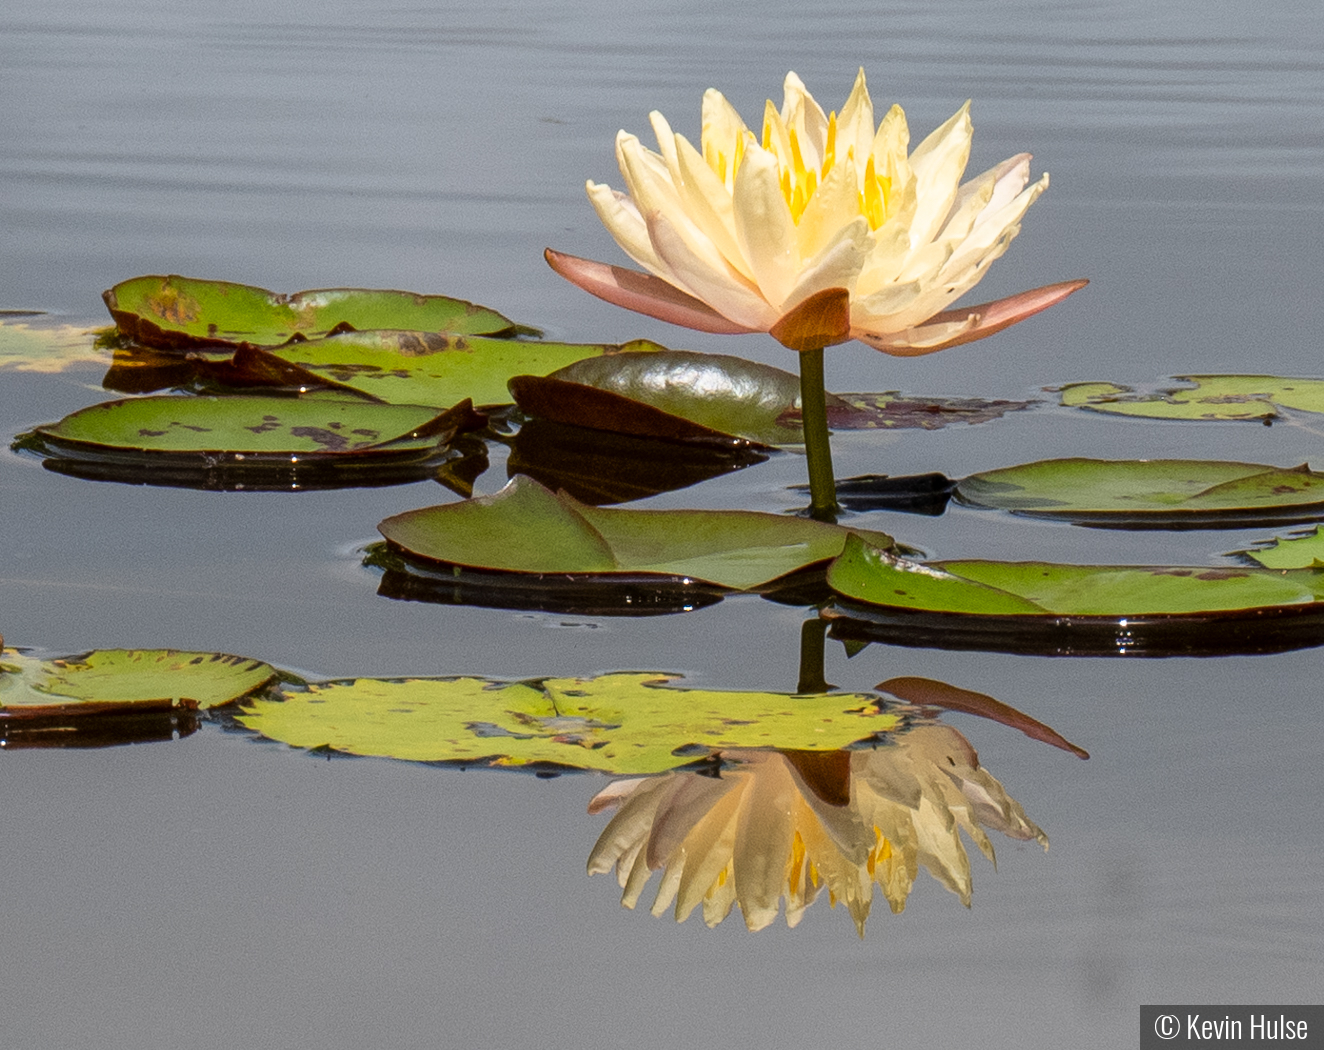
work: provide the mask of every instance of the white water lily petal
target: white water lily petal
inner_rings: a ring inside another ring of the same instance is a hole
[[[821,169],[824,157],[828,125],[828,118],[819,105],[808,92],[802,81],[794,72],[789,72],[784,82],[784,100],[781,115],[786,127],[796,134],[804,167],[816,170]]]
[[[632,199],[608,186],[589,181],[586,188],[589,199],[603,224],[630,258],[649,272],[665,278],[667,269],[653,247],[644,221]]]
[[[691,253],[685,239],[679,235],[666,217],[658,211],[646,217],[651,240],[677,284],[711,307],[723,316],[750,330],[767,331],[781,315],[760,294],[758,288],[740,276],[738,272],[723,262],[723,269],[715,268]]]
[[[678,168],[682,183],[682,191],[695,219],[730,265],[752,283],[755,277],[739,246],[736,235],[733,203],[730,194],[696,149],[681,135],[677,134],[674,138]]]
[[[813,294],[829,288],[851,288],[872,247],[872,243],[866,222],[858,216],[852,223],[841,228],[834,239],[813,259],[803,268],[795,285],[789,293],[781,308],[784,315]]]
[[[853,158],[865,158],[871,149],[875,134],[874,113],[872,102],[868,92],[864,69],[860,68],[853,88],[836,121],[835,157],[837,162],[844,162],[849,154]]]
[[[917,209],[911,228],[911,243],[916,246],[931,240],[947,219],[969,156],[973,126],[969,116],[968,101],[956,114],[924,140],[910,156],[909,161],[916,178]]]
[[[795,228],[789,208],[780,188],[778,164],[773,154],[755,145],[747,149],[737,176],[733,200],[737,237],[743,253],[754,271],[758,285],[768,303],[778,310],[794,285],[799,261]]]
[[[752,137],[741,117],[720,92],[709,88],[702,98],[701,151],[706,163],[723,182],[729,194],[733,191],[736,172],[746,141]]]

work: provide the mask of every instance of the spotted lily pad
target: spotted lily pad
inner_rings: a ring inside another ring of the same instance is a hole
[[[897,728],[901,721],[881,695],[868,693],[792,696],[786,694],[685,689],[671,685],[679,676],[651,673],[617,673],[586,679],[545,679],[515,683],[476,678],[382,680],[364,679],[310,685],[306,691],[285,691],[281,700],[257,699],[247,704],[237,721],[264,736],[297,747],[417,761],[512,766],[544,764],[630,775],[646,774],[686,765],[717,751],[730,748],[773,747],[828,752]]]
[[[142,345],[173,350],[201,347],[234,346],[242,342],[273,347],[295,337],[312,338],[330,335],[333,331],[391,329],[459,334],[511,335],[524,330],[493,310],[453,298],[399,291],[339,288],[304,291],[287,295],[231,282],[153,275],[126,280],[103,293],[103,298],[122,335]]]
[[[368,402],[266,397],[190,397],[158,396],[106,402],[81,409],[56,423],[37,427],[30,436],[40,443],[68,450],[77,449],[139,457],[156,453],[195,456],[224,455],[234,458],[357,457],[433,450],[455,430],[436,426],[443,417],[430,407],[373,404]]]
[[[1253,522],[1281,523],[1324,517],[1324,475],[1311,471],[1307,465],[1290,468],[1231,462],[1188,460],[1153,460],[1119,461],[1071,458],[1040,461],[976,474],[957,483],[955,498],[970,505],[1005,510],[1030,516],[1065,519],[1080,524],[1125,528],[1200,528],[1241,527]]]
[[[397,549],[427,561],[484,570],[535,574],[640,575],[691,579],[739,590],[753,589],[840,554],[848,532],[841,527],[799,518],[748,511],[667,510],[651,511],[586,506],[563,493],[553,493],[529,477],[518,476],[497,494],[409,512],[381,521],[379,530]],[[867,533],[872,543],[891,547],[891,538],[881,533]]]
[[[1149,418],[1183,420],[1251,420],[1267,422],[1279,417],[1279,407],[1314,413],[1324,412],[1324,379],[1250,375],[1190,375],[1175,377],[1177,381],[1189,383],[1190,387],[1170,387],[1148,392],[1139,392],[1130,387],[1100,382],[1070,384],[1060,389],[1061,404],[1111,414]]]
[[[30,657],[11,649],[0,652],[0,719],[66,718],[134,711],[180,708],[202,710],[223,706],[248,695],[272,681],[277,674],[272,667],[259,661],[227,654],[168,650],[99,650],[78,656],[47,660]]]

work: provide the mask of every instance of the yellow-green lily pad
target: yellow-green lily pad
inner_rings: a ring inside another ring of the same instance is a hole
[[[515,766],[543,764],[639,776],[689,764],[711,753],[730,748],[771,747],[829,752],[899,727],[900,719],[881,695],[870,693],[799,695],[686,689],[672,684],[679,676],[655,673],[619,673],[584,679],[547,679],[511,683],[478,678],[412,679],[365,679],[309,685],[306,691],[286,691],[280,700],[258,698],[246,704],[237,721],[260,735],[298,747],[416,761]]]
[[[261,688],[276,678],[275,669],[260,661],[221,653],[168,650],[101,650],[59,659],[40,659],[9,649],[0,652],[0,719],[70,717],[178,708],[204,710],[227,705]]]

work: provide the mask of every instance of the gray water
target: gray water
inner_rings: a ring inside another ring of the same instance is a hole
[[[583,872],[603,819],[583,812],[604,778],[447,771],[380,760],[328,761],[208,728],[184,740],[97,751],[27,751],[0,755],[0,1043],[18,1048],[798,1045],[1132,1046],[1143,1002],[1318,1002],[1322,976],[1319,651],[1207,659],[1057,659],[874,645],[850,660],[830,641],[827,679],[847,690],[913,674],[988,693],[1043,720],[1093,753],[1086,763],[988,723],[952,716],[990,769],[1052,838],[1052,850],[1000,842],[998,871],[977,858],[971,910],[923,875],[902,916],[877,905],[864,939],[821,900],[797,928],[747,933],[736,916],[714,930],[620,909],[615,883]],[[703,88],[718,86],[751,121],[794,68],[826,107],[838,108],[863,64],[876,103],[899,101],[919,135],[974,98],[974,172],[1025,149],[1054,180],[975,301],[1082,275],[1093,284],[1064,305],[988,341],[905,362],[851,344],[828,352],[832,389],[1023,398],[1076,379],[1147,385],[1192,371],[1321,375],[1317,324],[1324,246],[1324,17],[1317,3],[926,3],[850,6],[569,3],[460,5],[95,3],[18,1],[0,17],[0,304],[101,324],[100,290],[137,273],[183,273],[291,290],[331,286],[397,287],[475,299],[564,340],[618,341],[637,337],[792,366],[769,338],[700,336],[628,314],[577,292],[544,267],[543,246],[622,263],[583,196],[584,179],[617,182],[611,143],[618,127],[644,134],[650,108],[693,137]],[[0,452],[0,630],[7,642],[55,655],[116,646],[238,652],[316,677],[460,673],[512,678],[650,668],[714,688],[794,690],[801,611],[746,597],[668,619],[591,619],[389,601],[358,559],[381,517],[453,497],[432,483],[343,493],[223,494],[80,482]],[[838,473],[965,473],[1055,455],[1188,456],[1320,466],[1318,430],[1306,425],[1151,425],[1041,409],[975,428],[837,438]],[[937,519],[880,513],[857,519],[938,555],[1205,564],[1267,532],[1106,533],[956,509]],[[50,377],[0,372],[0,417],[6,437],[104,397],[96,370]],[[787,509],[804,464],[790,456],[654,501],[655,505]],[[499,462],[477,487],[493,492],[505,478]]]

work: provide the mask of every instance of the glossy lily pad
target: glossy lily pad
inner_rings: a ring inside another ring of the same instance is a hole
[[[772,747],[829,752],[898,727],[900,720],[880,695],[869,693],[794,696],[785,694],[684,689],[671,684],[677,676],[652,673],[620,673],[585,679],[548,679],[513,683],[474,678],[382,680],[366,679],[310,685],[306,691],[286,691],[281,700],[257,699],[246,705],[237,721],[266,737],[298,747],[416,761],[513,766],[543,764],[629,775],[647,774],[690,764],[716,751],[731,748]]]
[[[274,346],[295,337],[314,338],[328,335],[335,331],[388,329],[459,334],[515,334],[523,329],[493,310],[453,298],[400,291],[340,288],[303,291],[287,295],[231,282],[153,275],[126,280],[103,293],[103,298],[122,335],[145,346],[169,349],[250,344]]]
[[[0,719],[75,717],[151,709],[185,708],[197,711],[223,706],[250,694],[272,681],[277,674],[271,666],[256,660],[218,653],[165,650],[100,650],[73,657],[45,661],[7,649],[0,654]]]
[[[1071,384],[1062,388],[1060,393],[1062,405],[1112,414],[1158,419],[1227,421],[1234,420],[1269,421],[1279,416],[1279,407],[1317,413],[1324,412],[1324,379],[1250,375],[1191,375],[1175,377],[1178,381],[1193,384],[1188,387],[1173,387],[1147,392],[1138,392],[1130,387],[1100,382]]]
[[[1324,529],[1317,527],[1308,532],[1288,537],[1278,538],[1264,548],[1240,552],[1247,558],[1267,568],[1273,569],[1324,568]]]
[[[680,441],[712,442],[737,438],[763,445],[794,445],[803,442],[799,409],[800,379],[792,372],[730,356],[683,351],[668,351],[645,357],[627,354],[580,361],[539,380],[519,376],[511,381],[511,394],[526,415],[618,433]],[[955,422],[978,423],[1027,406],[1028,402],[995,402],[970,399],[918,399],[886,394],[826,395],[829,425],[837,429],[937,429]]]
[[[1118,461],[1071,458],[1036,462],[972,475],[957,484],[955,496],[968,505],[1005,510],[1030,516],[1065,519],[1080,524],[1124,528],[1200,528],[1241,527],[1252,522],[1290,522],[1324,517],[1324,476],[1306,467],[1280,468],[1257,464],[1192,460],[1152,460]]]
[[[800,518],[747,511],[666,510],[658,511],[589,507],[562,493],[553,493],[532,479],[520,475],[495,495],[408,512],[383,520],[378,529],[394,546],[419,559],[477,569],[534,574],[612,575],[622,574],[688,578],[738,590],[755,589],[786,575],[839,555],[849,531],[844,528]],[[878,546],[891,546],[891,538],[881,533],[865,533]]]

